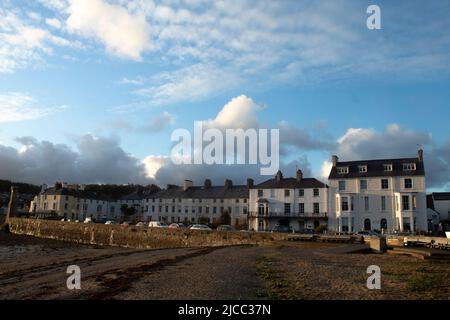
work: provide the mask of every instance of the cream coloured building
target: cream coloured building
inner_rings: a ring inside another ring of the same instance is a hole
[[[271,231],[275,226],[280,225],[289,226],[295,231],[299,231],[305,229],[314,229],[320,226],[326,226],[327,224],[329,210],[328,195],[329,190],[327,185],[314,178],[304,178],[301,170],[298,170],[295,178],[284,178],[280,170],[274,178],[273,178],[256,185],[250,188],[249,197],[249,229],[257,231]]]
[[[419,150],[417,157],[413,158],[352,161],[341,162],[337,156],[332,156],[332,167],[329,177],[329,183],[333,199],[330,203],[332,207],[329,223],[329,229],[339,232],[357,232],[361,230],[382,230],[391,232],[424,231],[428,230],[425,175],[423,156],[423,151]]]
[[[233,185],[232,180],[226,180],[223,186],[212,186],[211,181],[207,178],[202,186],[194,186],[192,181],[185,180],[183,186],[170,185],[165,189],[151,195],[145,198],[142,203],[144,210],[144,216],[147,221],[160,221],[168,223],[209,223],[214,224],[218,222],[221,215],[225,211],[229,213],[231,220],[231,224],[240,228],[246,228],[247,224],[248,204],[248,189],[253,183],[250,178],[247,185]]]
[[[97,220],[108,218],[113,219],[119,218],[121,214],[120,207],[116,201],[87,192],[80,186],[75,185],[69,186],[62,184],[56,183],[55,186],[48,188],[44,186],[42,191],[37,195],[31,203],[30,208],[30,213],[47,214],[56,214],[62,218],[82,221],[89,217]]]

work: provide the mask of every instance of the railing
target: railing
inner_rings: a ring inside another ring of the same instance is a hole
[[[275,212],[262,213],[256,212],[250,212],[248,217],[257,218],[293,218],[291,217],[298,218],[325,218],[329,217],[327,212],[316,213],[310,212],[306,212],[302,213],[298,212],[285,213]]]

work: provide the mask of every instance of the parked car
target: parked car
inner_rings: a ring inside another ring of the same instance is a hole
[[[88,224],[89,223],[93,223],[92,218],[91,217],[87,217],[86,219],[85,217],[84,223]]]
[[[307,234],[311,235],[315,234],[315,231],[312,229],[304,228],[306,229],[302,229],[298,231],[298,233],[303,234]]]
[[[153,228],[151,227],[158,228],[168,228],[168,225],[162,222],[156,221],[150,221],[148,225],[149,228]]]
[[[376,237],[380,236],[380,234],[374,231],[373,231],[367,230],[369,231],[360,231],[356,234],[359,236],[367,237],[374,236],[378,236]]]
[[[169,225],[169,228],[178,229],[184,229],[187,227],[182,223],[173,223]]]
[[[125,221],[120,224],[123,226],[127,227],[131,224],[129,222]]]
[[[116,224],[114,221],[110,220],[109,220],[105,222],[105,225],[112,225]]]
[[[145,227],[145,224],[143,222],[139,222],[134,226],[139,227]]]
[[[217,231],[235,231],[235,228],[230,225],[220,225],[217,227]]]
[[[195,224],[190,227],[191,230],[196,230],[211,231],[212,229],[206,225],[200,224]]]
[[[290,226],[280,225],[276,225],[271,231],[271,232],[286,233],[292,233],[293,231],[292,227]]]

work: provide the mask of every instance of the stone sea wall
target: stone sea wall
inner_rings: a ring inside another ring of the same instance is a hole
[[[285,240],[290,236],[286,234],[268,233],[240,232],[210,231],[204,231],[180,229],[144,228],[128,227],[116,225],[90,224],[34,219],[10,218],[10,232],[17,234],[21,234],[64,241],[86,244],[118,246],[136,248],[166,248],[189,247],[208,247],[253,244],[260,244],[277,240]]]

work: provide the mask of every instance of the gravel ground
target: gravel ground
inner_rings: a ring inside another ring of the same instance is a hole
[[[232,299],[446,299],[450,299],[450,264],[446,262],[431,262],[400,256],[354,253],[344,253],[347,248],[358,249],[358,245],[345,245],[310,243],[275,243],[269,246],[250,246],[215,248],[144,250],[110,247],[87,246],[23,236],[0,233],[0,299]],[[71,291],[66,288],[67,266],[74,264],[80,266],[82,274],[82,290]],[[368,265],[379,265],[382,273],[382,289],[373,291],[366,288],[367,270]]]

